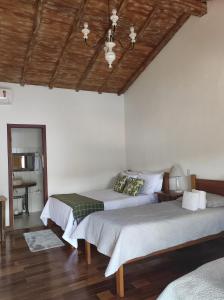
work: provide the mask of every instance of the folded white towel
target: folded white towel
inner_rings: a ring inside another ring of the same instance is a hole
[[[193,194],[194,193],[198,193],[199,195],[199,207],[197,208],[202,209],[206,209],[207,201],[206,197],[206,193],[207,192],[203,191],[192,189]]]
[[[197,211],[199,207],[200,197],[199,193],[189,192],[185,191],[183,195],[182,205],[182,209],[183,208],[193,211]]]

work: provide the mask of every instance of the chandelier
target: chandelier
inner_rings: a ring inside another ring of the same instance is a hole
[[[117,15],[117,11],[116,9],[112,9],[112,13],[109,19],[110,21],[110,28],[108,31],[107,36],[105,40],[105,44],[104,48],[105,54],[105,60],[108,62],[109,68],[112,68],[112,65],[116,58],[116,55],[113,49],[115,48],[117,41],[124,49],[123,45],[120,40],[116,39],[116,29],[118,25],[119,16]],[[130,47],[127,49],[134,49],[134,46],[136,42],[136,38],[137,34],[136,34],[134,26],[132,26],[134,25],[130,26],[130,32],[128,36],[128,37],[130,41]],[[90,31],[89,26],[87,22],[85,22],[82,31],[84,41],[87,46],[87,42]]]

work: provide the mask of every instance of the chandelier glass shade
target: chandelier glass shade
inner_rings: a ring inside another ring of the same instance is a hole
[[[116,29],[118,25],[119,17],[117,14],[117,10],[114,8],[113,10],[112,8],[112,13],[109,18],[110,24],[110,28],[108,31],[107,36],[105,40],[104,53],[105,51],[105,59],[107,62],[109,66],[109,68],[112,68],[112,64],[116,59],[116,52],[115,54],[114,49],[116,46],[117,41],[123,49],[123,45],[120,40],[116,39]],[[134,25],[130,26],[130,32],[128,36],[128,38],[130,42],[130,46],[128,50],[134,49],[134,46],[136,42],[136,38],[137,34],[136,34],[134,26],[132,26]],[[89,26],[87,22],[85,22],[83,26],[82,32],[84,41],[87,46],[87,42],[90,32]]]

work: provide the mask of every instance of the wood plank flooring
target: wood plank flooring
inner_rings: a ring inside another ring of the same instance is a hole
[[[30,252],[23,237],[23,230],[8,233],[6,237],[6,245],[0,249],[0,300],[12,300],[16,299],[25,300],[46,300],[50,299],[59,300],[112,300],[119,299],[115,294],[115,281],[113,276],[109,278],[104,278],[104,272],[109,259],[93,251],[92,266],[87,266],[85,262],[84,248],[82,243],[79,252],[66,245],[63,247],[35,253]],[[184,274],[207,262],[224,256],[224,239],[221,238],[214,241],[207,242],[190,248],[176,251],[172,253],[152,258],[126,266],[125,268],[126,290],[126,295],[124,299],[133,300],[154,300],[165,287],[170,282]],[[58,234],[60,234],[59,228],[51,228]]]

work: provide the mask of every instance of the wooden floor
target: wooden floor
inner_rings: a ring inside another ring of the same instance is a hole
[[[86,266],[82,244],[78,253],[68,246],[35,253],[30,252],[23,237],[23,230],[8,233],[6,240],[6,246],[1,248],[0,267],[0,300],[12,300],[16,299],[25,300],[43,300],[47,299],[62,300],[97,300],[110,300],[119,299],[115,296],[115,282],[114,277],[106,278],[104,276],[105,269],[109,259],[93,250],[93,261],[91,266]],[[151,300],[155,299],[168,283],[184,274],[209,261],[222,257],[224,253],[224,239],[219,239],[168,254],[153,258],[129,265],[125,267],[126,281],[126,297],[123,299]],[[54,231],[58,233],[58,229],[54,228]]]

